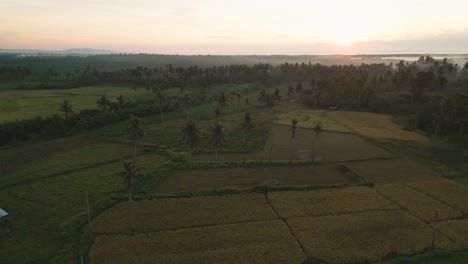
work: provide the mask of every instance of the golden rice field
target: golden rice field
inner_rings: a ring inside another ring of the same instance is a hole
[[[440,179],[442,180],[430,181],[417,182],[407,183],[411,186],[422,192],[423,192],[437,199],[466,214],[468,213],[468,187],[457,183],[453,181],[445,179]]]
[[[389,159],[385,160],[375,160],[352,162],[346,163],[346,165],[368,181],[377,184],[399,183],[403,183],[411,181],[420,181],[437,180],[441,178],[434,173],[434,172],[414,161],[402,159]]]
[[[424,142],[429,142],[428,138],[415,132],[403,130],[400,126],[394,123],[391,116],[387,115],[365,112],[337,111],[330,111],[328,114],[329,118],[364,136],[376,138],[380,138],[400,140]]]
[[[183,198],[171,198],[139,201],[123,202],[111,208],[93,220],[92,225],[94,233],[123,233],[127,234],[135,232],[141,232],[189,227],[225,224],[274,219],[276,215],[268,204],[264,195],[255,193],[244,193],[246,194],[219,196]]]
[[[327,189],[316,191],[299,191],[277,192],[271,192],[267,194],[272,205],[276,210],[280,216],[288,218],[293,217],[316,216],[329,215],[344,214],[374,210],[386,210],[399,209],[393,203],[379,194],[371,188],[365,187],[348,187],[350,188],[331,189]]]
[[[441,223],[438,224],[438,230],[449,237],[464,248],[464,249],[468,249],[468,219],[460,219],[458,220],[453,220],[445,221]]]
[[[316,122],[320,122],[323,130],[325,131],[338,132],[348,133],[352,133],[352,131],[335,121],[329,118],[328,117],[327,111],[311,110],[300,109],[294,111],[281,114],[278,117],[278,124],[289,126],[291,126],[292,119],[296,119],[298,122],[297,127],[310,129],[314,128]]]
[[[378,261],[391,254],[406,255],[416,255],[431,247],[432,230],[428,225],[406,212],[398,210],[396,211],[379,211],[359,213],[336,216],[291,218],[287,220],[294,233],[304,247],[308,256],[330,263],[357,263]],[[459,250],[459,246],[440,234],[436,233],[436,247],[440,249]]]
[[[110,264],[137,263],[163,263],[167,264],[196,263],[211,263],[215,264],[226,263],[267,263],[302,264],[306,257],[288,228],[281,220],[272,220],[274,221],[257,222],[208,227],[186,229],[140,234],[131,236],[123,235],[101,235],[96,238],[90,252],[91,263]]]
[[[402,184],[389,184],[387,185],[381,185],[376,187],[377,191],[397,204],[404,209],[415,215],[422,220],[427,223],[434,221],[437,213],[437,219],[439,220],[451,219],[463,217],[463,213],[452,208],[422,193]]]
[[[411,141],[427,142],[428,138],[415,132],[410,131],[406,131],[392,121],[392,117],[387,115],[365,112],[339,111],[307,110],[305,109],[301,109],[279,115],[279,124],[290,126],[292,118],[296,118],[298,122],[297,126],[304,128],[313,128],[315,122],[319,121],[322,124],[323,130],[327,131],[351,133],[357,133],[367,137],[391,139]]]

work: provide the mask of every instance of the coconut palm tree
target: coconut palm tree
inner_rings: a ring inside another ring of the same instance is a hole
[[[134,148],[133,162],[136,164],[136,160],[137,146],[138,141],[144,136],[144,132],[141,119],[133,115],[130,115],[130,119],[129,122],[130,124],[129,129],[129,133],[131,138],[133,142]]]
[[[58,110],[64,113],[65,119],[66,120],[68,120],[69,116],[69,115],[73,113],[72,106],[69,102],[68,100],[64,100],[60,105],[59,103],[59,108]]]
[[[135,164],[133,161],[129,160],[124,160],[123,163],[124,170],[119,175],[123,176],[126,183],[126,188],[128,192],[129,196],[129,201],[133,200],[132,199],[132,194],[134,186],[138,178],[142,175],[139,169],[137,169]]]
[[[123,95],[119,95],[117,98],[117,105],[119,109],[123,108],[125,106],[126,102],[126,100]]]
[[[190,152],[189,151],[190,157],[190,167],[192,170],[192,157],[193,151],[196,145],[198,144],[199,140],[199,135],[200,131],[197,129],[196,124],[192,119],[188,119],[187,122],[186,127],[182,129],[183,139],[188,147]]]
[[[222,122],[218,121],[214,123],[210,129],[211,143],[212,146],[215,150],[215,157],[216,163],[218,160],[218,154],[219,150],[223,148],[226,143],[226,140],[224,132],[224,128]]]
[[[101,109],[103,112],[107,110],[110,104],[110,100],[104,95],[102,96],[98,99],[96,103],[99,109]]]
[[[245,140],[245,136],[246,132],[251,131],[255,126],[255,125],[252,121],[252,117],[250,113],[251,112],[246,112],[244,116],[243,122],[241,124],[242,134],[244,149],[244,161],[245,159],[246,145]]]
[[[168,97],[166,93],[164,91],[160,90],[158,90],[158,94],[159,104],[160,112],[162,120],[163,126],[165,126],[165,122],[163,109],[165,105],[166,105],[168,101]]]
[[[322,132],[321,122],[320,121],[316,121],[315,123],[314,121],[314,130],[316,134],[316,136],[319,136]]]
[[[297,126],[298,121],[297,120],[296,118],[293,118],[291,121],[292,126],[290,130],[292,133],[291,135],[293,140],[295,138],[295,134]]]

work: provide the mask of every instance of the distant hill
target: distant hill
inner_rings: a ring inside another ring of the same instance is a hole
[[[101,49],[83,48],[74,48],[76,49],[56,50],[42,50],[20,49],[0,49],[0,54],[3,53],[3,54],[8,53],[13,54],[36,55],[101,55],[114,54],[119,52],[114,51]]]

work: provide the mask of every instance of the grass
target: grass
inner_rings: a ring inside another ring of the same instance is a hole
[[[280,192],[271,192],[267,194],[273,206],[281,217],[289,218],[293,217],[318,216],[340,214],[347,214],[355,212],[378,210],[388,210],[399,209],[395,205],[380,195],[371,188],[363,187],[348,187],[350,188],[331,189],[327,189],[316,191],[302,191]]]
[[[128,145],[109,143],[102,142],[102,143],[93,142],[92,144],[89,144],[54,153],[50,153],[47,157],[25,164],[15,170],[2,175],[2,182],[0,187],[5,187],[40,179],[46,177],[65,173],[98,164],[107,163],[105,162],[121,160],[132,156],[132,148]],[[35,153],[36,155],[40,155],[42,153]]]
[[[278,219],[272,221],[245,223],[177,230],[154,233],[138,234],[132,236],[118,235],[106,236],[102,235],[97,237],[91,250],[91,262],[96,263],[151,263],[157,260],[161,263],[173,264],[186,263],[297,263],[302,263],[306,257],[284,223]]]
[[[443,138],[433,138],[431,142],[426,143],[422,142],[416,142],[392,140],[372,140],[372,142],[403,158],[415,160],[436,172],[446,178],[451,179],[463,184],[468,185],[468,151],[465,145],[449,141]]]
[[[74,113],[84,109],[97,109],[96,100],[103,95],[109,96],[112,101],[121,94],[127,98],[140,97],[144,95],[139,91],[135,92],[128,87],[98,86],[89,87],[66,89],[40,90],[14,90],[0,91],[0,122],[12,121],[16,120],[33,118],[38,116],[43,117],[54,114],[63,115],[58,110],[59,104],[68,99],[73,108]]]

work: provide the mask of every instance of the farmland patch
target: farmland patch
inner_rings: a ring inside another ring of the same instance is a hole
[[[390,185],[381,185],[376,187],[376,190],[399,205],[399,206],[413,214],[427,223],[429,223],[435,220],[437,214],[437,221],[462,217],[464,214],[422,193],[402,184],[392,184]]]
[[[430,227],[415,217],[404,211],[398,210],[394,211],[379,211],[333,216],[301,218],[292,218],[287,220],[295,235],[304,246],[308,256],[326,261],[328,263],[352,263],[371,262],[381,260],[390,254],[407,255],[418,254],[431,247],[432,231]],[[440,234],[436,233],[435,247],[441,249],[460,250],[459,246]]]
[[[342,214],[375,210],[388,210],[399,209],[392,202],[383,197],[371,188],[365,187],[348,187],[350,188],[331,189],[327,189],[316,191],[300,191],[278,192],[271,192],[267,194],[273,206],[280,216],[288,218],[293,217],[316,216]]]
[[[273,221],[235,224],[209,227],[186,229],[153,233],[139,234],[131,236],[123,235],[101,235],[96,238],[90,253],[91,262],[101,264],[110,263],[114,264],[127,263],[152,263],[156,260],[160,263],[172,264],[191,263],[275,263],[301,264],[306,257],[297,242],[291,234],[287,226],[280,220]]]
[[[461,211],[466,214],[468,214],[468,187],[462,185],[450,180],[443,179],[434,181],[415,182],[407,183],[416,189],[429,195],[456,209]]]
[[[244,168],[195,169],[192,171],[186,170],[176,171],[168,175],[156,190],[157,194],[208,191],[223,189],[245,189],[260,186],[319,186],[343,184],[350,184],[354,182],[344,177],[337,170],[335,165],[322,164],[315,166],[309,166],[305,165],[299,166],[280,166],[266,167]]]

